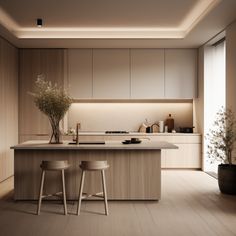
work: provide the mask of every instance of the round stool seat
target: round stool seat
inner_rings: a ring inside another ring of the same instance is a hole
[[[42,161],[41,165],[39,166],[44,170],[61,170],[69,168],[70,166],[67,160],[62,160],[64,161]]]
[[[100,170],[104,170],[108,168],[109,168],[109,166],[107,162],[108,161],[81,161],[80,168],[83,170],[89,171]]]

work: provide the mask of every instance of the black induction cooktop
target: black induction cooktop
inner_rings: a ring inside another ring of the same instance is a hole
[[[127,131],[105,131],[106,134],[126,134],[130,132]]]

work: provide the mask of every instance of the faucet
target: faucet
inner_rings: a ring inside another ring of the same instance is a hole
[[[79,142],[79,130],[81,126],[80,122],[79,124],[78,122],[76,125],[76,136],[75,141],[77,145]]]

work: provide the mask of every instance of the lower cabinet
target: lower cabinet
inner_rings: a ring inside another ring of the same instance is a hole
[[[201,169],[201,144],[190,143],[186,144],[177,144],[177,143],[174,145],[178,146],[178,149],[168,150],[162,150],[162,158],[161,167],[164,168],[186,168]]]

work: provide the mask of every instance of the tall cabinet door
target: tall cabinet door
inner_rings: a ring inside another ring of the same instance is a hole
[[[34,91],[35,82],[38,75],[44,75],[45,79],[53,83],[57,83],[60,87],[64,85],[64,50],[60,49],[20,49],[20,57],[19,70],[20,74],[19,79],[19,133],[20,137],[25,135],[46,134],[50,134],[50,129],[48,119],[35,105],[32,96],[28,93]]]
[[[94,49],[93,52],[93,98],[104,99],[126,99],[130,98],[130,73],[129,68],[130,70],[129,59],[129,49]]]
[[[0,38],[0,182],[1,182],[14,174],[14,154],[13,150],[10,150],[10,147],[16,145],[18,142],[18,50],[4,39]]]
[[[131,98],[138,99],[159,99],[164,98],[164,49],[131,49]]]
[[[165,97],[173,99],[191,99],[197,97],[197,49],[165,49]]]
[[[92,74],[93,76],[92,67],[92,53],[93,55],[92,49],[68,49],[68,83],[69,93],[72,98],[77,99],[87,99],[92,98]]]

